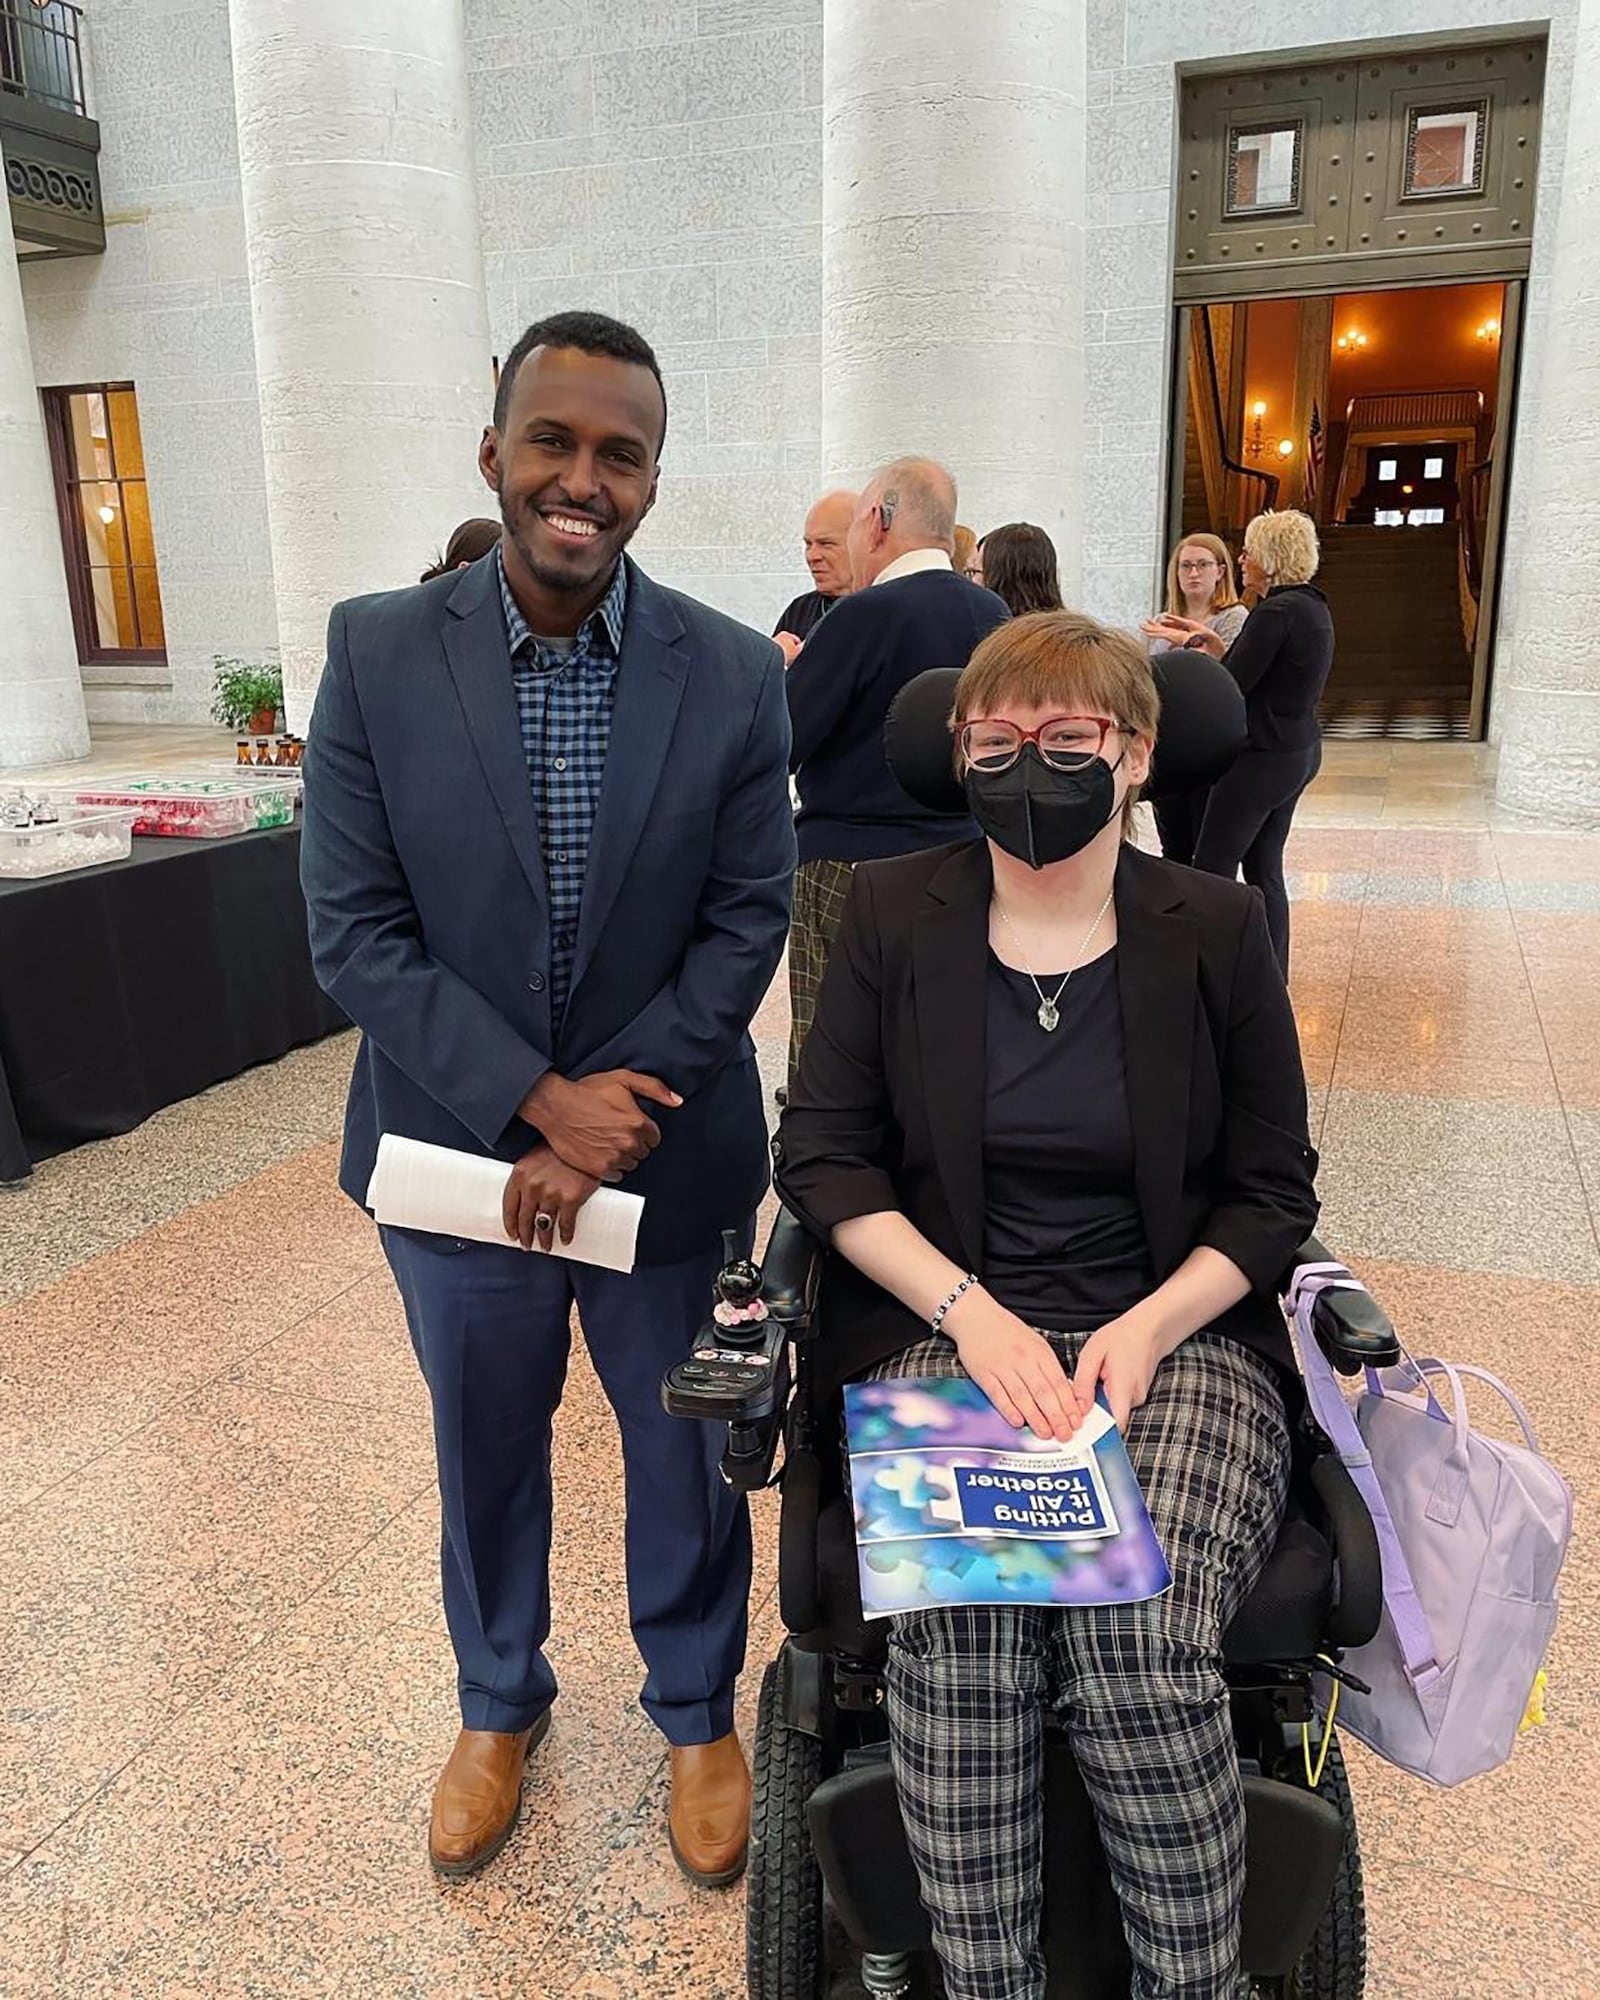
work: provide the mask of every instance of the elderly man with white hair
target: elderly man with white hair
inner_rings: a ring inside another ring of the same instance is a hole
[[[837,488],[818,499],[807,514],[803,531],[804,558],[815,588],[793,599],[781,615],[773,635],[789,665],[824,617],[854,587],[847,537],[859,497],[852,491]]]
[[[1009,615],[1003,600],[956,575],[951,560],[957,505],[956,482],[946,467],[931,459],[907,456],[874,473],[856,502],[847,538],[855,589],[829,612],[790,667],[787,683],[793,738],[791,757],[800,803],[797,824],[800,864],[795,883],[789,950],[791,1080],[810,1024],[829,949],[836,936],[854,864],[904,854],[977,835],[970,818],[929,812],[905,795],[889,771],[881,743],[885,715],[902,686],[929,667],[964,667],[976,644]]]

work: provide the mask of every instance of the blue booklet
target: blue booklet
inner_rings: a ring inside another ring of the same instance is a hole
[[[964,1377],[892,1379],[847,1385],[845,1400],[862,1603],[867,1619],[945,1606],[1016,1604],[1060,1607],[1138,1601],[1161,1595],[1172,1580],[1118,1430],[1102,1399],[1067,1444],[1012,1428],[975,1384]]]

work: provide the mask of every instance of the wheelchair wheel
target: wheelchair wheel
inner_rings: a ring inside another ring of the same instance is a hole
[[[767,1665],[761,1686],[753,1764],[753,1791],[747,1879],[747,1977],[750,2000],[819,2000],[823,1976],[823,1936],[821,1879],[806,1820],[806,1805],[823,1776],[821,1742],[786,1725],[782,1713],[780,1661]]]
[[[1318,1791],[1339,1809],[1345,1832],[1345,1845],[1327,1910],[1289,1985],[1291,2000],[1363,2000],[1367,1953],[1363,1879],[1352,1794],[1339,1740],[1334,1737]]]

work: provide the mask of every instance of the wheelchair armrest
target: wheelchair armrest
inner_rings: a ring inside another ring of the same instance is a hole
[[[1353,1376],[1366,1367],[1389,1367],[1400,1360],[1401,1350],[1391,1321],[1368,1291],[1331,1289],[1318,1295],[1313,1307],[1313,1327],[1319,1343],[1335,1370],[1342,1375]],[[1295,1268],[1312,1263],[1334,1263],[1338,1262],[1315,1235],[1306,1239],[1294,1258]]]
[[[771,1316],[781,1324],[791,1339],[802,1339],[810,1332],[812,1315],[826,1249],[790,1210],[780,1207],[762,1256],[763,1292]]]
[[[818,1532],[821,1498],[821,1465],[815,1453],[804,1448],[787,1452],[782,1478],[778,1578],[780,1613],[785,1627],[794,1634],[815,1631],[824,1621],[818,1565]]]
[[[1369,1512],[1342,1461],[1330,1451],[1315,1458],[1309,1468],[1312,1486],[1324,1511],[1337,1564],[1338,1596],[1329,1620],[1328,1639],[1339,1648],[1366,1645],[1378,1632],[1383,1607],[1381,1559],[1376,1531]]]

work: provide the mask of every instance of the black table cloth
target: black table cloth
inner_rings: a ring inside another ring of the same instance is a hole
[[[299,828],[284,828],[212,842],[137,840],[130,861],[36,881],[0,883],[0,1182],[23,1178],[34,1163],[81,1142],[130,1131],[157,1110],[348,1025],[313,980],[298,873]]]

